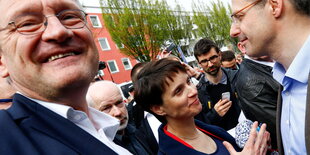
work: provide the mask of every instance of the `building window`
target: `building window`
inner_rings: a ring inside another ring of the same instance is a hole
[[[98,39],[99,41],[100,46],[103,51],[110,50],[110,48],[107,38],[100,38]]]
[[[108,66],[111,73],[114,73],[119,72],[117,65],[115,61],[116,60],[111,60],[109,61],[108,62]]]
[[[96,27],[101,28],[102,27],[99,19],[97,15],[90,15],[89,18],[90,16],[90,20],[92,24],[92,26],[98,28]]]
[[[130,61],[128,58],[123,58],[121,59],[124,66],[125,70],[128,70],[132,68]]]

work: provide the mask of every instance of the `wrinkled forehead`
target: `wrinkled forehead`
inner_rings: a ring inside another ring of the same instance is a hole
[[[55,14],[60,11],[66,9],[81,9],[78,0],[0,0],[0,13],[1,15],[0,22],[9,22],[9,21],[14,19],[14,17],[15,17],[22,14],[31,12],[46,14]]]

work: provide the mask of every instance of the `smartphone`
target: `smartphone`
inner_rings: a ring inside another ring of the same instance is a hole
[[[230,100],[230,92],[226,92],[222,93],[222,100],[226,99]]]
[[[169,45],[166,49],[167,52],[169,52],[177,46],[173,43]]]

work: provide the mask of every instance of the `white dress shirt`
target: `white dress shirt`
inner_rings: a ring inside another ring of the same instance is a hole
[[[144,116],[147,120],[149,124],[157,142],[157,143],[159,142],[159,138],[158,129],[162,123],[152,114],[148,112],[145,111],[144,114]]]

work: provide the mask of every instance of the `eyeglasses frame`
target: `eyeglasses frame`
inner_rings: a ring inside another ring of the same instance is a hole
[[[86,18],[88,14],[82,10],[78,9],[65,9],[67,10],[63,10],[58,13],[54,15],[43,15],[46,20],[44,21],[46,22],[41,23],[46,27],[43,29],[44,30],[36,33],[28,34],[26,34],[19,32],[14,20],[9,22],[8,22],[7,26],[1,29],[0,28],[0,32],[7,29],[10,25],[14,25],[14,29],[19,33],[23,35],[31,35],[40,33],[45,31],[47,24],[48,24],[47,19],[48,18],[54,16],[56,16],[58,19],[58,16],[62,13],[66,11],[79,11],[83,13],[84,14],[83,19],[84,17],[84,25],[82,27],[76,28],[69,28],[64,25],[63,26],[68,29],[80,29],[84,27],[85,27],[86,23],[87,25],[87,20]]]

